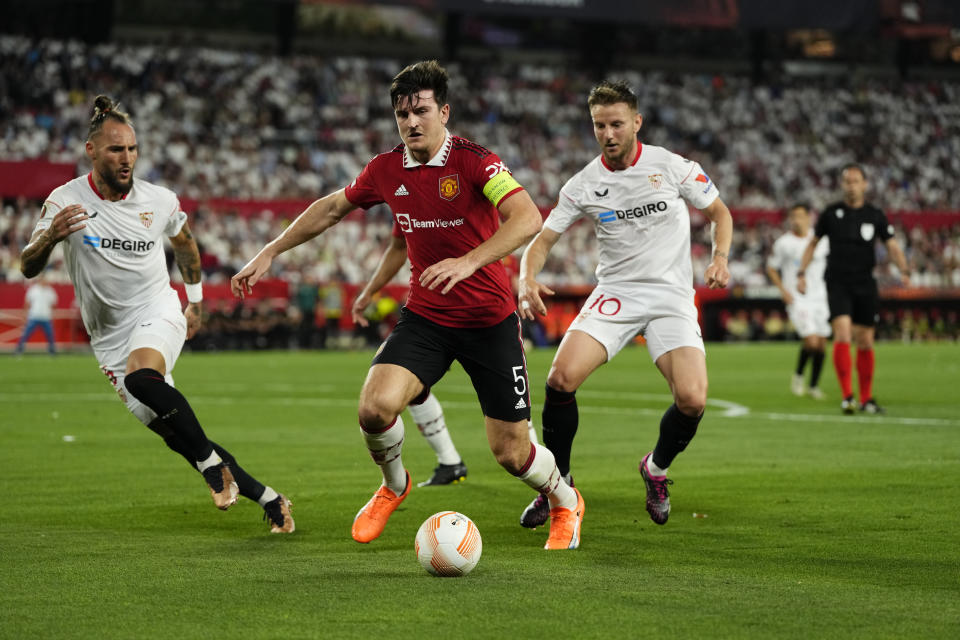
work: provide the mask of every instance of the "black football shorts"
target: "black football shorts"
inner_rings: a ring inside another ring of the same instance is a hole
[[[401,366],[414,373],[425,386],[432,387],[448,370],[454,360],[458,361],[469,376],[476,391],[484,416],[508,422],[518,422],[530,419],[530,397],[525,357],[522,344],[519,316],[515,312],[496,325],[480,328],[459,328],[440,325],[403,307],[400,313],[400,319],[374,358],[372,364],[392,364]]]
[[[871,327],[875,326],[878,320],[878,302],[879,296],[876,281],[872,279],[855,282],[831,281],[826,281],[831,321],[835,317],[846,315],[850,316],[853,324]]]

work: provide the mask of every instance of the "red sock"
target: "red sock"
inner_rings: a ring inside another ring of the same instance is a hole
[[[860,396],[860,400],[861,404],[866,402],[872,398],[872,383],[875,366],[875,357],[873,349],[858,349],[857,354],[857,366]]]
[[[835,342],[833,346],[833,361],[837,376],[844,399],[852,396],[852,366],[850,348],[850,343]]]

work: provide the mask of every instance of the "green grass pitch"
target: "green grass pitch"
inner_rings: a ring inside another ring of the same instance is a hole
[[[637,462],[655,443],[660,415],[669,403],[666,385],[642,348],[630,348],[596,373],[578,393],[581,421],[573,458],[573,471],[587,506],[578,552],[544,552],[546,530],[527,531],[517,521],[532,492],[497,466],[487,446],[476,398],[458,364],[435,389],[471,475],[461,486],[415,489],[377,541],[361,546],[349,538],[352,519],[380,482],[362,442],[356,419],[356,399],[372,354],[365,352],[183,354],[175,376],[211,437],[226,446],[258,478],[292,497],[297,528],[293,536],[270,536],[259,506],[244,500],[226,513],[215,510],[200,477],[124,410],[89,354],[0,359],[0,490],[0,638],[166,638],[521,638],[960,637],[960,346],[879,344],[876,392],[888,415],[841,417],[835,377],[828,362],[824,371],[825,402],[791,396],[787,388],[798,345],[709,345],[710,403],[697,437],[671,468],[673,513],[663,528],[648,520]],[[426,516],[444,509],[462,510],[478,524],[485,550],[477,570],[463,579],[435,579],[419,568],[413,549],[415,532]],[[435,458],[408,418],[404,457],[415,482],[429,476]],[[536,423],[552,350],[528,354]]]

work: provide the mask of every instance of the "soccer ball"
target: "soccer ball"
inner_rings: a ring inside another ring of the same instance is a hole
[[[460,513],[452,511],[442,511],[431,516],[420,526],[415,539],[415,548],[418,560],[425,570],[434,576],[451,577],[466,575],[478,564],[482,551],[482,541],[478,529],[471,519]]]

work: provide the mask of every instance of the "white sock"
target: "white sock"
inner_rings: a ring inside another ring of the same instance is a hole
[[[384,479],[384,485],[400,496],[406,488],[406,473],[401,458],[401,452],[404,435],[404,425],[401,417],[397,416],[394,423],[381,432],[369,433],[361,428],[368,449],[373,460],[380,466]]]
[[[647,459],[647,469],[648,473],[652,476],[664,476],[667,474],[668,468],[661,468],[656,465],[653,460],[653,455],[651,454]]]
[[[217,465],[222,463],[222,459],[214,450],[208,458],[204,460],[196,462],[196,466],[201,473],[206,469]]]
[[[534,456],[526,472],[521,475],[520,479],[529,486],[539,492],[547,495],[551,508],[560,507],[571,509],[575,509],[578,501],[576,493],[562,478],[558,470],[553,454],[545,447],[533,443]]]
[[[451,465],[461,462],[461,458],[453,442],[445,423],[443,411],[438,400],[431,392],[423,403],[409,405],[408,409],[419,430],[436,453],[438,462],[442,464]]]
[[[535,444],[539,444],[537,434],[535,429],[531,420],[528,420],[528,428],[529,436],[531,443]]]
[[[268,503],[276,499],[279,495],[275,490],[268,486],[267,486],[258,501],[260,505],[265,507],[267,503]]]

